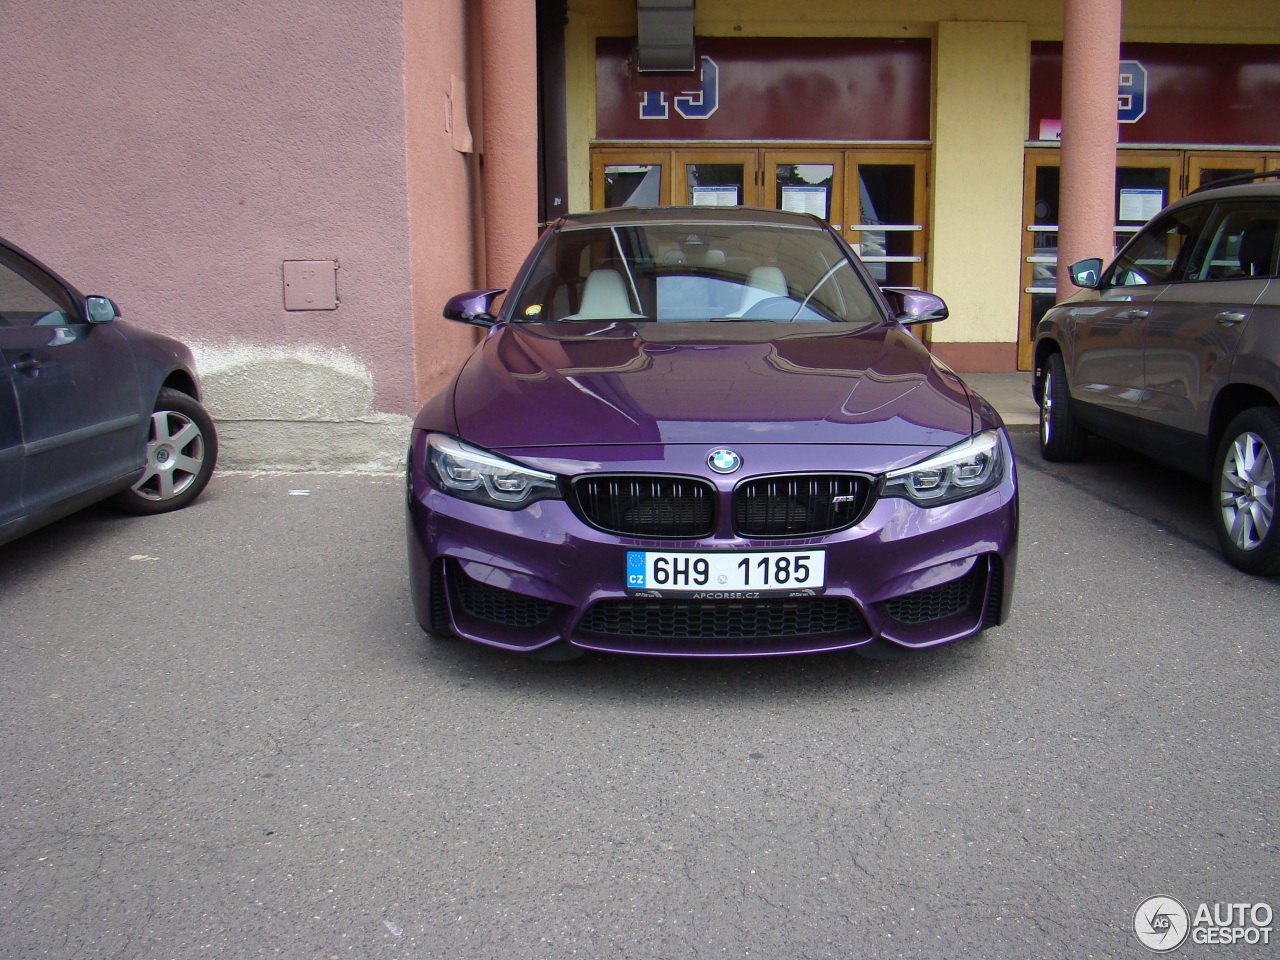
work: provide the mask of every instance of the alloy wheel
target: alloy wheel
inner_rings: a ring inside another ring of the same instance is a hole
[[[1052,370],[1048,370],[1045,375],[1042,390],[1040,412],[1041,448],[1049,446],[1051,438],[1051,422],[1054,404],[1053,398],[1054,380]]]
[[[1275,468],[1271,451],[1258,433],[1246,432],[1236,437],[1226,455],[1220,475],[1220,499],[1223,527],[1236,547],[1245,551],[1255,549],[1264,541],[1273,523],[1275,484]]]
[[[146,463],[143,475],[133,486],[133,491],[143,498],[153,501],[166,501],[184,493],[199,478],[205,457],[205,444],[203,434],[198,426],[184,414],[171,410],[159,410],[152,414],[151,432],[146,451]]]

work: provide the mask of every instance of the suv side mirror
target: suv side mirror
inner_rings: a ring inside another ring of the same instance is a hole
[[[895,320],[906,325],[937,322],[944,319],[950,314],[943,300],[935,295],[910,288],[884,287],[882,290],[896,314]]]
[[[484,327],[492,326],[498,318],[491,312],[493,301],[506,289],[489,289],[463,293],[450,298],[444,307],[443,316],[448,320]]]
[[[85,312],[87,322],[97,324],[111,322],[119,316],[118,308],[111,299],[101,296],[86,296],[85,301]]]
[[[1101,258],[1086,258],[1071,264],[1069,268],[1070,279],[1075,286],[1088,289],[1096,289],[1099,285],[1103,262]]]

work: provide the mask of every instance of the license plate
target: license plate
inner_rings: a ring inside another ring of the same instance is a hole
[[[825,587],[825,553],[821,550],[745,553],[717,552],[677,553],[646,551],[627,551],[626,587],[630,590],[708,598],[746,598],[765,595],[812,595]]]

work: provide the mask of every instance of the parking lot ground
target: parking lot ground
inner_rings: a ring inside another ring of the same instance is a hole
[[[1154,514],[1122,498],[1143,473],[1115,463],[1105,497],[1085,467],[1044,467],[1023,456],[1022,549],[1012,620],[977,640],[886,663],[847,655],[699,662],[595,657],[575,666],[524,660],[459,642],[428,641],[411,620],[405,572],[401,477],[220,475],[191,510],[144,520],[94,509],[0,548],[0,956],[11,958],[357,957],[522,960],[540,958],[1131,958],[1146,955],[1133,936],[1133,910],[1148,896],[1280,906],[1279,584],[1242,575],[1161,515],[1184,509],[1164,494]],[[1257,949],[1185,944],[1176,956],[1255,959]]]

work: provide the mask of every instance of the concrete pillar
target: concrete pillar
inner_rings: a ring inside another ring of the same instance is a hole
[[[536,12],[534,0],[488,0],[475,6],[482,9],[483,93],[482,178],[486,264],[485,286],[507,287],[536,238],[538,225]]]
[[[1066,272],[1069,263],[1095,255],[1108,261],[1114,249],[1116,148],[1118,143],[1117,98],[1122,11],[1122,0],[1065,0],[1064,15],[1062,132],[1057,295],[1060,300],[1076,291]]]

